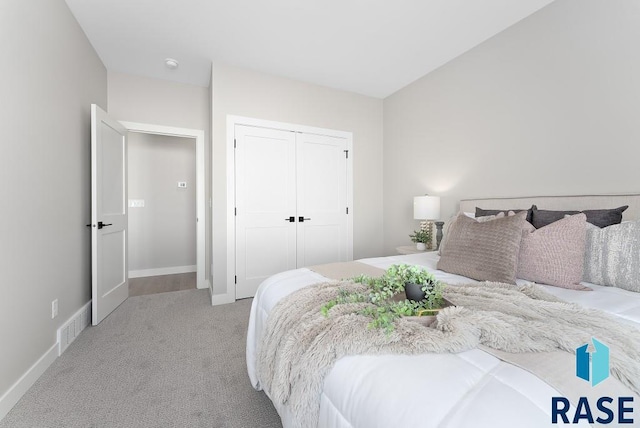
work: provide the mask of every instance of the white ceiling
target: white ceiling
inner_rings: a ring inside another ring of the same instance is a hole
[[[65,0],[108,70],[164,79],[203,86],[209,86],[211,62],[219,62],[380,98],[391,94],[545,6],[554,0],[229,0]],[[163,60],[169,56],[180,62],[178,70],[171,71],[165,68]]]

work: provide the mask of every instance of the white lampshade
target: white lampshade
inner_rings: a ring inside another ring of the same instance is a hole
[[[436,196],[426,196],[422,196],[414,197],[414,219],[421,220],[436,220],[440,218],[440,197]]]

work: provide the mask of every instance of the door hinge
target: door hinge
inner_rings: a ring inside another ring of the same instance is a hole
[[[237,276],[234,276],[234,283],[237,284]]]
[[[237,148],[237,142],[235,138],[234,139],[234,149]]]
[[[347,206],[346,208],[346,214],[348,215],[349,214],[349,210]]]
[[[349,156],[349,150],[344,150],[346,158],[347,160]]]
[[[234,215],[237,216],[237,207],[234,207]]]

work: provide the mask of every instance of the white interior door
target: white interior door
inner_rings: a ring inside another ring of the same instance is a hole
[[[235,125],[235,173],[236,193],[235,198],[236,218],[236,299],[253,296],[262,281],[273,274],[296,268],[296,141],[294,132],[255,127]]]
[[[302,133],[297,133],[297,213],[298,217],[297,230],[297,268],[302,267],[349,260],[348,244],[347,183],[347,141],[342,138]]]
[[[127,164],[126,129],[117,121],[111,118],[96,105],[91,105],[92,120],[91,151],[92,175],[92,324],[96,325],[128,298],[127,233]]]

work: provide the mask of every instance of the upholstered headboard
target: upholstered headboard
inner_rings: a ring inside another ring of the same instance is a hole
[[[640,219],[640,194],[631,194],[629,195],[604,195],[582,196],[551,196],[529,197],[482,199],[466,199],[460,201],[460,211],[469,212],[475,212],[475,208],[478,207],[485,209],[529,209],[534,203],[540,210],[577,210],[602,209],[616,208],[627,204],[629,207],[623,214],[623,220],[635,220]]]

